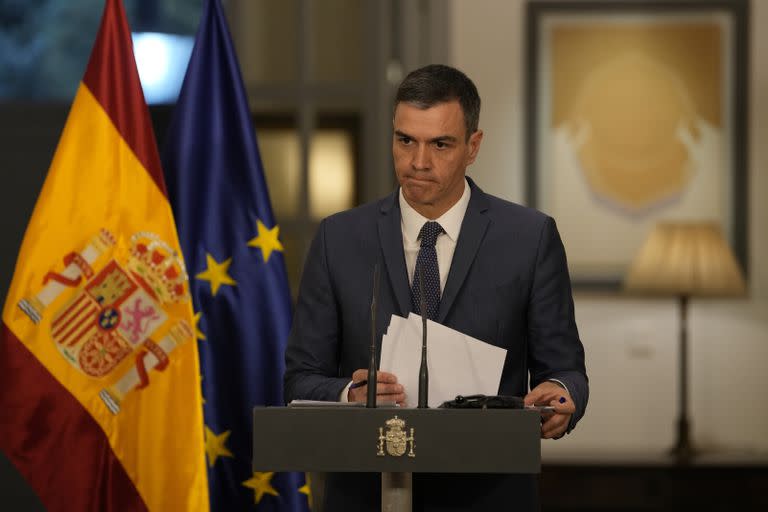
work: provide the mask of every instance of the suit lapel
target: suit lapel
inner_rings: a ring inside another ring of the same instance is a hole
[[[471,179],[467,178],[471,188],[471,197],[462,224],[459,239],[455,250],[445,288],[442,294],[437,320],[439,323],[443,323],[461,287],[474,260],[490,221],[484,214],[487,209],[487,200],[484,193],[474,183]]]
[[[393,195],[383,201],[378,222],[378,229],[379,239],[382,249],[386,270],[400,310],[399,315],[407,317],[411,309],[410,296],[403,244],[400,210],[398,204],[398,188]]]

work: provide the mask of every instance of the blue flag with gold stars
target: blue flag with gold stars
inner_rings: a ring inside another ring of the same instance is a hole
[[[252,407],[258,405],[279,405],[283,404],[282,381],[285,345],[291,321],[291,302],[278,227],[272,212],[242,79],[220,0],[207,0],[183,85],[164,144],[162,161],[186,265],[194,304],[204,400],[204,427],[209,479],[211,507],[213,511],[258,511],[308,510],[309,490],[302,474],[251,471]]]

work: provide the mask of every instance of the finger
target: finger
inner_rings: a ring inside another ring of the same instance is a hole
[[[540,396],[541,398],[541,393],[537,393],[531,392],[529,393],[523,397],[523,403],[525,403],[525,405],[532,405],[541,404],[542,402]]]
[[[387,372],[381,371],[377,371],[377,382],[392,383],[397,383],[397,378],[394,374]],[[368,376],[368,369],[362,368],[364,369],[358,369],[353,372],[352,377],[353,382],[363,381],[367,380]]]
[[[545,403],[553,398],[552,394],[559,388],[554,384],[550,382],[543,382],[530,390],[524,398],[525,405],[534,405],[538,403]],[[547,400],[544,402],[541,400]]]
[[[566,397],[562,396],[552,400],[548,404],[553,407],[557,413],[564,414],[571,414],[575,413],[575,404],[571,401],[569,401]]]
[[[547,433],[560,428],[567,425],[568,416],[564,415],[553,415],[547,419],[543,422],[541,427],[542,433]]]
[[[348,402],[365,402],[367,399],[367,385],[359,388],[354,389],[350,389],[348,393]]]
[[[546,431],[542,431],[541,438],[544,439],[556,439],[562,437],[567,427],[563,425]]]
[[[542,433],[541,438],[544,439],[559,439],[564,436],[565,430],[565,426],[560,428],[546,433]]]
[[[377,374],[377,383],[389,383],[393,384],[397,383],[397,377],[393,374],[388,372],[379,371]]]
[[[404,403],[406,399],[405,393],[400,393],[396,394],[391,394],[377,395],[377,401],[388,402],[394,402],[400,404]]]
[[[525,405],[534,405],[539,399],[542,394],[541,390],[537,388],[533,388],[524,398]]]
[[[556,414],[542,424],[542,438],[548,439],[551,438],[558,437],[564,433],[567,428],[568,423],[570,419],[569,415]]]
[[[405,401],[405,393],[389,393],[385,394],[377,394],[376,399],[377,402],[394,402],[401,403]],[[361,402],[363,403],[367,402],[367,387],[362,387],[351,391],[348,397],[348,402]]]
[[[558,386],[538,386],[533,389],[523,398],[526,405],[541,405],[548,404],[550,401],[558,399],[564,394],[562,389]]]
[[[550,404],[550,402],[554,400],[559,400],[563,396],[561,388],[551,390],[553,389],[544,389],[539,392],[535,397],[535,405],[541,405]]]
[[[395,402],[400,403],[404,402],[406,397],[403,386],[398,384],[377,384],[377,401]],[[367,402],[367,384],[358,388],[350,389],[348,395],[348,402]]]
[[[387,395],[400,394],[404,393],[404,388],[401,384],[391,383],[393,384],[378,382],[377,385],[377,395]]]

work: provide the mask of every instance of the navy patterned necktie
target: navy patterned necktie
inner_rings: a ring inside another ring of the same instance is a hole
[[[423,271],[424,281],[423,286],[426,305],[426,318],[436,320],[440,302],[440,276],[435,245],[438,236],[445,231],[436,221],[428,221],[422,227],[418,236],[421,241],[414,272],[411,290],[411,295],[413,312],[421,314],[420,302],[421,296],[419,283],[420,267]]]

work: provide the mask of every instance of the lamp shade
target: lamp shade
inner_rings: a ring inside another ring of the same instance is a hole
[[[656,225],[643,245],[631,266],[624,283],[625,290],[635,293],[644,293],[656,295],[721,297],[743,295],[746,290],[744,277],[730,247],[724,239],[718,226],[711,222],[669,222]]]

